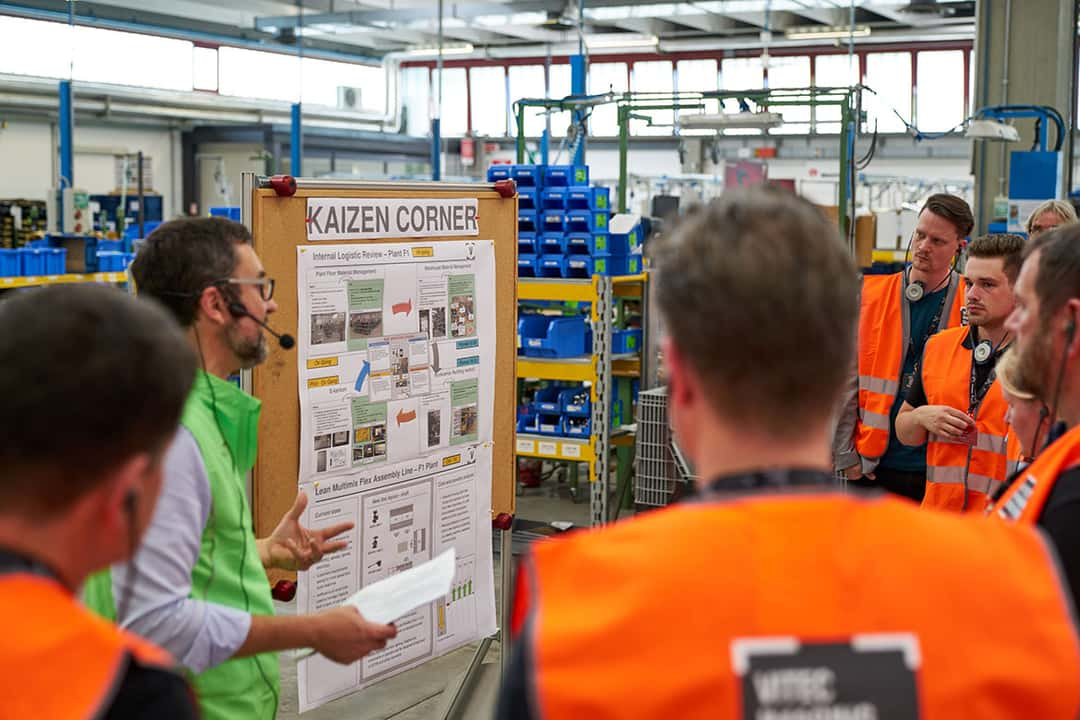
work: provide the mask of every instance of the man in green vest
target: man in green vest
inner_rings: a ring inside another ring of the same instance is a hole
[[[394,626],[369,623],[353,608],[337,608],[310,615],[275,617],[266,569],[304,570],[347,543],[331,539],[353,527],[350,522],[314,532],[298,523],[308,499],[302,494],[268,539],[255,539],[246,490],[246,475],[255,463],[260,402],[226,379],[235,372],[261,364],[268,354],[261,324],[277,307],[272,299],[274,279],[267,277],[245,226],[219,218],[190,218],[167,222],[149,236],[131,268],[139,294],[157,299],[176,315],[202,365],[165,461],[165,476],[160,502],[134,562],[132,577],[122,565],[92,579],[84,593],[88,605],[109,617],[116,617],[114,598],[129,594],[120,624],[169,650],[191,672],[204,718],[228,720],[269,719],[276,715],[279,692],[278,651],[309,646],[335,662],[352,663],[397,635]]]

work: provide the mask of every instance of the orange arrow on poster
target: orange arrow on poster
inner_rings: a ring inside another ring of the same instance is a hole
[[[416,414],[415,410],[409,411],[399,410],[397,417],[397,423],[400,428],[402,424],[416,420]]]
[[[403,303],[392,304],[392,314],[403,314],[407,315],[411,313],[412,307],[411,298]]]

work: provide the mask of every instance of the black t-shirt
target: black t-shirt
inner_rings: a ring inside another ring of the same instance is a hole
[[[906,395],[906,402],[914,408],[921,407],[928,404],[922,377],[922,369],[925,365],[924,359],[919,362],[919,371],[914,374],[912,384]],[[980,364],[973,362],[975,369],[975,388],[981,388],[994,368],[998,357],[1003,353],[1005,348],[1000,348],[990,361]],[[972,350],[972,329],[965,338],[962,344],[965,349]],[[956,408],[967,413],[968,408]]]
[[[115,685],[111,702],[104,704],[104,711],[97,716],[109,720],[197,720],[199,715],[194,697],[185,679],[180,675],[169,670],[151,666],[145,666],[129,655],[122,679]],[[10,573],[26,573],[54,579],[57,575],[49,567],[33,559],[0,547],[0,576]],[[78,668],[68,668],[66,672],[78,672]]]
[[[1062,474],[1056,481],[1045,506],[1039,518],[1038,523],[1050,538],[1056,549],[1066,581],[1069,586],[1075,603],[1080,596],[1080,468],[1073,468]]]

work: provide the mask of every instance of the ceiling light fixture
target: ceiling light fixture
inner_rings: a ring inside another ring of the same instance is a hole
[[[426,45],[424,46],[414,46],[402,51],[399,55],[412,57],[425,56],[437,56],[439,53],[439,46]],[[443,44],[442,49],[442,55],[466,55],[474,52],[474,46],[469,43],[460,43],[456,44]]]
[[[785,37],[790,40],[839,39],[845,39],[849,37],[868,37],[871,33],[871,28],[866,25],[857,25],[853,26],[801,26],[786,28]]]
[[[590,49],[599,49],[656,47],[660,41],[656,35],[648,35],[621,33],[610,33],[608,34],[588,34],[584,36],[586,46]]]
[[[685,115],[680,114],[678,124],[682,129],[707,129],[718,130],[740,128],[763,129],[773,128],[783,124],[783,118],[779,113],[771,112],[740,112],[738,113],[698,114]]]

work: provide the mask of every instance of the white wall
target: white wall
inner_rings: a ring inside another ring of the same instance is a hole
[[[74,185],[93,194],[103,194],[115,190],[114,153],[141,152],[152,158],[153,189],[162,195],[164,217],[170,218],[180,211],[181,176],[180,132],[167,129],[118,127],[83,124],[77,124],[75,130]],[[53,174],[58,163],[54,125],[44,120],[11,120],[0,131],[0,198],[45,199],[48,189],[54,185]]]
[[[261,146],[236,143],[203,143],[196,149],[196,174],[199,190],[200,214],[207,214],[209,207],[230,206],[240,206],[241,176],[243,172],[253,172],[265,175],[266,167]]]

